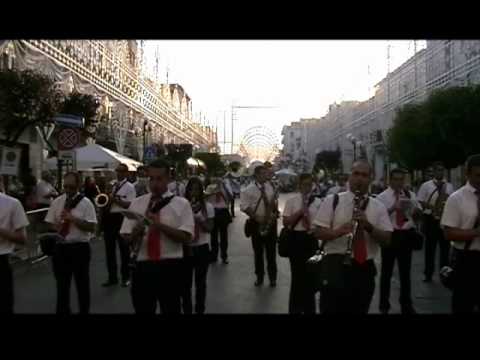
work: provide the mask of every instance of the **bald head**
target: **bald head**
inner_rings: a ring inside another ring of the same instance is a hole
[[[371,165],[365,160],[358,160],[353,163],[350,177],[349,178],[349,182],[350,188],[352,192],[360,191],[360,193],[364,194],[368,192],[369,185],[370,185],[372,169]]]

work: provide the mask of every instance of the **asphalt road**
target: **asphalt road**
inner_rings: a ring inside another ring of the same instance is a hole
[[[229,264],[224,266],[221,262],[209,266],[206,313],[215,314],[286,314],[288,310],[288,302],[290,275],[288,260],[278,257],[278,280],[276,288],[270,288],[266,280],[264,287],[254,287],[255,277],[253,263],[253,252],[250,239],[246,239],[243,234],[243,226],[246,216],[239,211],[237,199],[236,216],[229,228]],[[55,284],[49,259],[41,263],[30,266],[22,265],[15,266],[14,274],[15,280],[15,313],[23,313],[47,314],[55,312]],[[101,287],[101,283],[105,281],[107,277],[103,243],[101,239],[92,242],[91,283],[91,294],[92,298],[91,313],[106,314],[133,314],[129,288],[114,287],[106,289]],[[414,305],[418,313],[450,313],[450,293],[440,285],[437,276],[432,284],[422,283],[423,259],[423,250],[414,254],[412,270],[412,291]],[[397,270],[395,269],[391,296],[392,314],[400,312],[398,301],[399,295],[399,284]],[[371,313],[378,313],[378,284],[379,276],[377,276],[377,286],[370,310]],[[72,310],[76,313],[77,305],[75,288],[72,284]],[[280,199],[280,209],[291,194],[281,194]],[[380,269],[379,258],[376,265]]]

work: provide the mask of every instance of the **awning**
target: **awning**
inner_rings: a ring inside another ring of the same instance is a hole
[[[143,164],[97,144],[91,144],[86,146],[75,149],[77,169],[79,171],[90,171],[95,168],[105,170],[114,169],[121,163],[127,165],[129,171],[136,171],[138,167]],[[57,158],[51,158],[46,161],[48,169],[55,169],[57,166]]]

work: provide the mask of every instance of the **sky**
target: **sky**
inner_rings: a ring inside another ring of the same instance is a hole
[[[410,40],[363,40],[345,41],[321,40],[316,41],[256,40],[154,40],[145,42],[146,71],[161,82],[166,82],[168,69],[168,82],[180,84],[192,100],[193,113],[198,117],[200,112],[212,126],[217,126],[219,143],[223,151],[224,132],[228,143],[231,139],[231,106],[271,106],[276,108],[262,109],[237,109],[234,125],[234,143],[238,144],[249,128],[260,125],[265,126],[274,134],[280,144],[282,127],[301,118],[321,117],[327,113],[330,104],[344,100],[366,100],[374,94],[374,86],[388,73],[387,49],[390,45],[390,72],[414,54],[414,42]],[[417,41],[417,51],[426,45],[424,41]],[[226,144],[226,152],[230,152],[230,145]],[[224,112],[226,118],[224,131]],[[156,64],[158,56],[158,74]]]

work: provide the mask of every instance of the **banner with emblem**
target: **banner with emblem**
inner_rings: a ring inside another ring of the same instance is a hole
[[[7,175],[18,175],[19,166],[20,160],[20,149],[9,148],[7,147],[2,147],[2,152],[0,170],[0,174]]]

